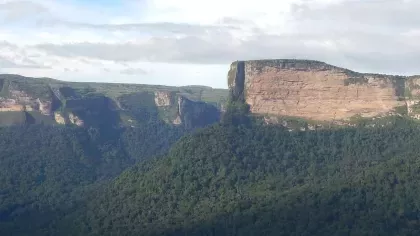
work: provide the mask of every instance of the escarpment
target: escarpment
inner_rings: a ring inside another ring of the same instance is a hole
[[[256,60],[254,61],[240,61],[232,63],[228,76],[228,81],[230,93],[230,99],[234,101],[242,101],[249,104],[251,113],[266,116],[290,116],[322,121],[347,120],[354,116],[369,117],[384,116],[392,114],[399,114],[420,118],[420,77],[414,76],[410,77],[359,73],[317,61],[293,60]]]
[[[214,123],[220,121],[220,115],[221,111],[216,107],[210,104],[200,101],[194,101],[184,96],[177,94],[173,92],[165,91],[155,92],[155,103],[159,110],[164,114],[163,118],[166,122],[171,123],[175,125],[183,125],[188,128],[197,127],[202,127],[208,124]]]
[[[61,125],[70,125],[88,127],[111,127],[126,126],[135,127],[139,125],[162,121],[171,125],[184,126],[188,128],[199,127],[219,121],[220,110],[228,94],[226,90],[199,86],[173,87],[168,86],[128,84],[84,83],[73,83],[44,78],[30,78],[17,75],[0,75],[0,125],[43,123]]]
[[[40,96],[31,93],[27,88],[23,88],[17,84],[9,81],[1,80],[0,85],[1,85],[0,100],[0,111],[4,112],[9,111],[38,111],[44,115],[51,115],[52,109],[52,97],[48,90],[44,88],[45,89],[44,93]]]

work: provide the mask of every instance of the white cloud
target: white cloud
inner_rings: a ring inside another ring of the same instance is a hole
[[[261,0],[257,1],[227,0],[200,1],[186,0],[127,0],[123,1],[109,0],[99,3],[95,1],[57,0],[0,0],[0,39],[5,41],[0,49],[2,71],[24,74],[28,76],[46,76],[69,80],[91,80],[149,83],[160,83],[174,85],[200,84],[226,88],[226,75],[229,63],[236,60],[271,58],[296,58],[322,60],[335,65],[368,72],[380,72],[404,74],[418,73],[416,63],[420,58],[419,33],[420,1],[388,0]]]

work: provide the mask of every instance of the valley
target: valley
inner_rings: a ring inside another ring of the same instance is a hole
[[[361,74],[315,61],[267,60],[233,63],[228,74],[228,89],[215,89],[199,86],[173,87],[129,84],[73,83],[44,78],[30,78],[13,75],[1,75],[0,122],[0,235],[21,236],[67,235],[71,236],[134,235],[156,236],[249,235],[419,235],[420,221],[419,183],[420,123],[417,119],[417,77],[407,77]]]

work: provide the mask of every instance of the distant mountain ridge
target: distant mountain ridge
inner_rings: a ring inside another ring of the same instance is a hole
[[[311,123],[310,128],[324,123],[353,124],[355,120],[381,118],[391,116],[405,116],[420,120],[420,76],[404,76],[361,73],[313,60],[272,59],[264,60],[237,61],[232,63],[227,74],[228,89],[214,89],[210,87],[197,85],[179,87],[133,84],[67,82],[46,78],[30,78],[17,75],[0,75],[0,125],[31,123],[40,123],[85,126],[133,126],[153,120],[159,120],[173,125],[189,127],[202,127],[219,121],[228,104],[237,102],[249,105],[250,114],[264,118],[265,123],[275,123],[290,127],[290,124],[285,125],[285,118],[302,119]]]
[[[136,124],[150,120],[161,120],[171,124],[195,127],[217,122],[228,94],[227,90],[210,88],[205,86],[192,86],[176,87],[156,85],[125,84],[111,83],[95,83],[67,82],[46,78],[33,78],[16,75],[2,74],[0,78],[0,125],[6,125],[28,123],[40,123],[85,126],[95,126],[99,125],[114,126],[136,126]]]

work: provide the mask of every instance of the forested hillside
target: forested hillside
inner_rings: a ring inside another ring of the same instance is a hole
[[[143,162],[128,170],[107,186],[89,195],[78,209],[53,226],[55,235],[418,235],[420,231],[420,202],[419,198],[420,164],[420,125],[397,117],[390,126],[378,128],[347,128],[305,132],[290,132],[280,127],[254,125],[240,126],[220,124],[184,137],[170,150],[169,154],[148,162]]]
[[[403,117],[389,117],[374,126],[361,124],[356,127],[345,127],[308,131],[291,131],[287,127],[263,124],[247,114],[249,107],[242,104],[230,104],[220,123],[192,132],[180,126],[172,126],[160,121],[149,121],[136,128],[95,128],[37,125],[2,127],[0,131],[0,235],[77,235],[83,236],[116,235],[195,235],[416,235],[420,234],[420,144],[420,123]]]
[[[42,229],[52,222],[57,220],[64,214],[77,205],[87,192],[94,190],[137,162],[166,152],[172,143],[179,139],[186,131],[179,127],[170,126],[161,122],[157,122],[141,126],[137,128],[106,129],[66,127],[60,126],[35,125],[4,127],[0,128],[0,235],[27,235],[34,230]],[[42,236],[47,231],[40,231]]]

